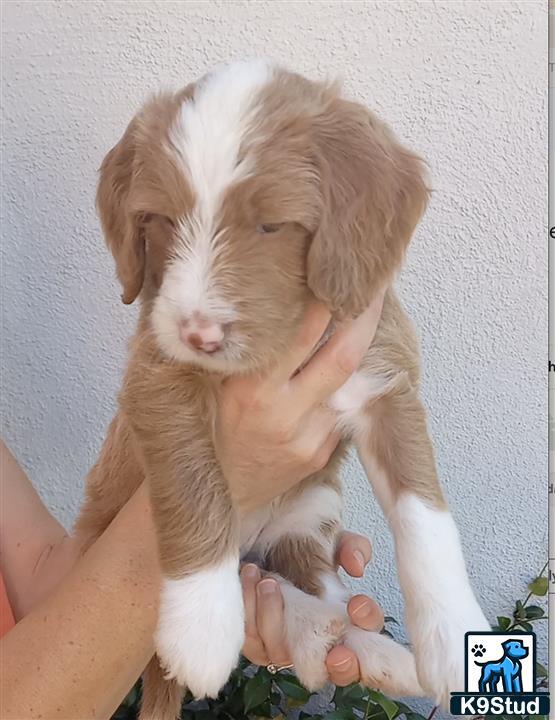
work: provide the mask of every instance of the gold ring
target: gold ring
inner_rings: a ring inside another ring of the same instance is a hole
[[[279,666],[273,663],[270,663],[266,668],[271,675],[275,675],[279,672],[285,670],[289,670],[294,668],[294,664],[289,664],[281,666]]]

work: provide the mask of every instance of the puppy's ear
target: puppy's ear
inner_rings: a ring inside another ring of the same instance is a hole
[[[400,145],[388,128],[358,104],[335,98],[316,120],[316,160],[320,177],[322,201],[321,221],[310,248],[308,258],[308,283],[314,294],[339,316],[356,316],[368,306],[375,292],[393,278],[401,263],[412,234],[426,206],[428,195],[422,161]]]
[[[145,242],[138,215],[130,208],[130,195],[135,169],[136,137],[137,120],[135,118],[129,125],[120,141],[107,154],[100,167],[100,178],[97,191],[96,202],[106,242],[115,259],[117,275],[123,287],[122,301],[126,304],[130,304],[136,299],[143,285],[145,266]]]

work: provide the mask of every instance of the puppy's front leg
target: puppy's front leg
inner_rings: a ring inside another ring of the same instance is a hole
[[[227,486],[217,463],[210,438],[210,407],[202,405],[198,386],[188,389],[186,377],[171,378],[166,370],[164,386],[145,391],[145,384],[133,389],[127,387],[121,404],[130,422],[143,461],[148,482],[159,547],[162,581],[158,628],[155,639],[156,649],[167,675],[188,687],[196,698],[215,697],[224,685],[238,661],[244,634],[243,601],[238,573],[239,557],[237,525]]]
[[[225,485],[217,481],[216,477],[202,474],[201,480],[211,487],[215,497],[199,499],[197,494],[179,497],[171,512],[170,507],[174,500],[163,491],[163,497],[159,493],[159,485],[152,473],[148,475],[152,487],[153,507],[166,506],[163,523],[168,523],[174,532],[166,527],[159,531],[160,557],[164,577],[161,592],[159,618],[155,641],[162,666],[167,670],[167,676],[188,687],[196,698],[216,697],[237,664],[244,639],[244,615],[242,594],[238,575],[239,553],[230,506],[218,494],[217,485],[225,498]]]
[[[475,598],[469,582],[457,529],[447,506],[438,481],[432,447],[428,436],[424,409],[414,388],[402,376],[392,393],[371,404],[357,439],[360,457],[394,534],[399,577],[405,600],[407,625],[414,648],[420,682],[426,691],[444,705],[448,704],[450,692],[464,690],[464,636],[467,631],[488,630],[489,626]]]

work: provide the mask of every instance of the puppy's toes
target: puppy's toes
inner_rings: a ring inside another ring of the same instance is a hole
[[[326,662],[327,654],[343,637],[347,619],[345,614],[339,609],[314,596],[305,593],[282,580],[281,589],[284,597],[285,611],[286,636],[297,676],[303,685],[310,691],[321,689],[328,680]]]
[[[367,687],[378,689],[388,694],[400,697],[409,696],[422,696],[424,693],[418,681],[414,657],[409,650],[386,636],[373,632],[366,631],[350,625],[347,629],[343,643],[356,654],[359,660],[361,675],[361,684]]]

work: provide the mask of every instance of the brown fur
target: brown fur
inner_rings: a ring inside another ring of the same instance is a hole
[[[336,86],[321,85],[282,71],[261,96],[259,130],[245,139],[241,154],[256,157],[257,173],[228,189],[218,223],[226,249],[214,270],[223,287],[237,302],[241,313],[234,326],[248,341],[238,372],[267,366],[286,350],[300,325],[307,303],[314,295],[328,305],[336,317],[355,316],[367,306],[378,288],[392,279],[428,200],[421,160],[401,146],[384,124],[360,105],[340,99]],[[106,241],[113,253],[126,304],[141,294],[141,314],[119,400],[121,409],[111,425],[102,452],[88,478],[87,498],[76,528],[86,548],[104,529],[142,481],[148,479],[163,571],[167,577],[178,578],[215,563],[239,543],[239,524],[214,450],[213,431],[221,375],[167,358],[157,345],[150,323],[152,308],[175,248],[174,224],[192,210],[196,196],[176,162],[167,138],[183,100],[193,98],[193,84],[180,93],[158,95],[133,119],[120,142],[108,153],[101,167],[97,201]],[[444,502],[437,478],[423,410],[418,399],[418,349],[410,325],[392,291],[388,291],[378,334],[360,369],[366,374],[398,378],[385,395],[370,404],[367,411],[374,430],[369,441],[377,463],[387,472],[394,494],[410,490],[440,508]],[[333,548],[308,538],[284,538],[268,551],[265,565],[310,593],[319,594],[321,569],[334,569]],[[180,693],[175,684],[165,685],[155,661],[145,674],[145,697],[142,718],[174,718]],[[310,478],[310,483],[336,483],[341,449],[325,471]],[[263,245],[255,229],[260,222],[281,223],[280,231]],[[224,276],[224,265],[249,268],[249,272]],[[340,529],[332,524],[321,528],[323,538],[333,538]]]
[[[142,677],[142,695],[140,713],[141,720],[160,720],[166,718],[179,718],[183,699],[184,689],[174,680],[167,680],[156,656],[154,656],[148,664]]]

